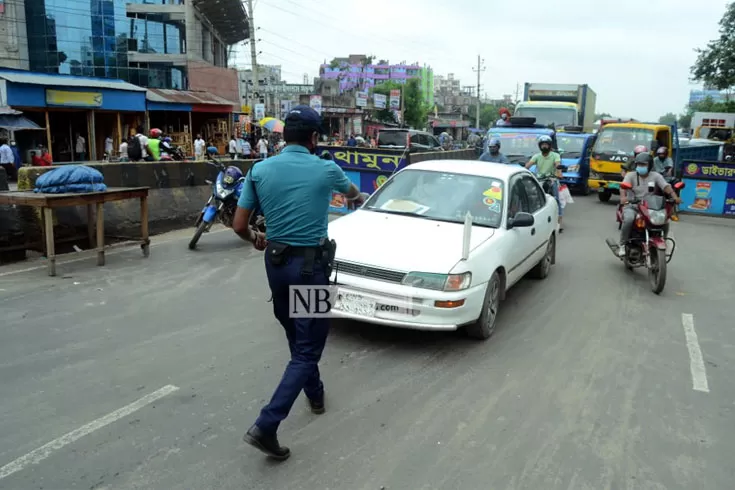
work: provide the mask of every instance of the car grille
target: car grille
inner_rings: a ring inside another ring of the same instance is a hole
[[[335,268],[337,272],[357,276],[364,277],[381,281],[397,283],[401,283],[407,273],[403,272],[390,270],[372,267],[354,263],[341,261],[335,261]]]
[[[622,181],[623,179],[622,175],[619,173],[598,173],[599,177],[598,181],[599,180],[612,181]]]

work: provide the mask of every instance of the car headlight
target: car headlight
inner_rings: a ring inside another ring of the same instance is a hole
[[[595,180],[601,180],[602,178],[602,177],[599,173],[594,171],[590,171],[589,178]]]
[[[571,165],[567,167],[567,172],[578,172],[580,168],[580,165]]]
[[[665,210],[650,210],[649,208],[648,215],[649,219],[651,223],[655,226],[663,226],[666,222],[667,214]]]
[[[402,284],[418,288],[442,291],[458,291],[466,289],[471,285],[471,272],[459,274],[442,274],[415,272],[409,272],[404,278]]]
[[[232,190],[230,189],[225,188],[220,181],[221,180],[217,180],[215,188],[216,188],[216,193],[218,197],[223,199],[229,196],[232,192]]]

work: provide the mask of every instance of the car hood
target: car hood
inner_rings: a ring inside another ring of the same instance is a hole
[[[337,259],[352,262],[401,271],[417,271],[431,273],[449,273],[462,257],[463,225],[364,210],[358,210],[329,223],[329,236],[337,242]],[[472,226],[470,251],[494,235],[495,230],[491,228]]]

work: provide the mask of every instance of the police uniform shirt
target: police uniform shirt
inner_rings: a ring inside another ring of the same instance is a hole
[[[352,183],[341,168],[331,160],[325,160],[311,154],[306,147],[291,144],[283,149],[280,154],[257,163],[248,174],[237,207],[254,210],[259,203],[267,222],[267,240],[298,247],[311,246],[318,246],[320,239],[327,237],[328,223],[328,210],[333,191],[347,193],[350,189]],[[255,184],[255,195],[251,181]]]

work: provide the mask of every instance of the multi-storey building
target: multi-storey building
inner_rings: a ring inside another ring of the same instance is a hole
[[[426,104],[434,105],[434,79],[433,70],[428,66],[417,63],[409,63],[391,64],[383,59],[374,65],[366,55],[351,55],[346,58],[335,58],[332,63],[320,65],[320,78],[324,80],[339,80],[340,92],[355,90],[365,91],[387,81],[403,84],[406,80],[414,78],[418,79]]]
[[[256,94],[252,69],[238,71],[240,101],[243,106],[261,103],[265,105],[265,113],[270,116],[283,117],[289,106],[289,102],[298,102],[300,94],[309,94],[313,92],[313,84],[309,83],[296,84],[288,83],[281,78],[281,65],[258,65],[258,90]],[[243,112],[248,112],[246,107]],[[308,80],[306,74],[304,79]]]
[[[228,47],[249,37],[249,24],[245,9],[238,0],[64,0],[14,0],[6,3],[5,15],[0,18],[0,66],[53,74],[62,74],[121,79],[140,86],[159,89],[204,90],[233,101],[238,99],[237,77],[233,70],[228,69]]]

